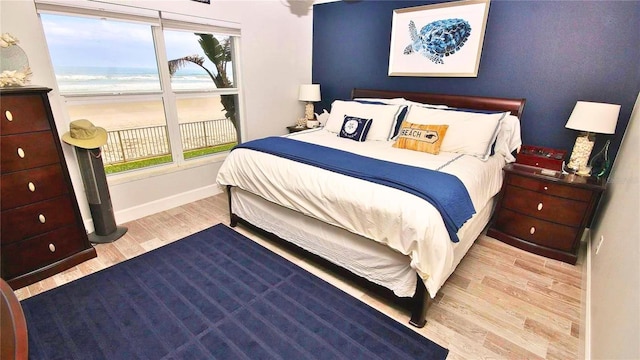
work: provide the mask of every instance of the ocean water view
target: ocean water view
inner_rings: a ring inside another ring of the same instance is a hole
[[[141,67],[95,67],[91,66],[75,67],[61,66],[55,68],[56,77],[61,94],[81,94],[161,91],[159,75],[157,68]],[[208,90],[217,88],[210,77],[203,69],[194,66],[193,68],[186,67],[177,71],[171,78],[171,85],[174,90]]]

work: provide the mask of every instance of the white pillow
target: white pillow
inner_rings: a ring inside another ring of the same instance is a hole
[[[487,160],[491,153],[491,148],[498,134],[500,122],[508,113],[479,113],[450,109],[438,109],[416,106],[411,106],[405,120],[417,124],[449,125],[447,132],[442,144],[440,151],[445,152],[450,152],[461,153],[473,156],[483,160]]]
[[[402,105],[404,104],[405,100],[404,98],[355,98],[352,100],[356,101],[377,102],[385,104],[389,104]]]
[[[499,129],[495,144],[495,153],[503,155],[507,162],[513,162],[517,159],[511,153],[518,149],[522,144],[520,124],[520,120],[514,115],[508,115],[500,121]]]
[[[393,130],[398,117],[405,105],[364,104],[354,101],[349,101],[335,100],[332,104],[330,115],[325,125],[325,130],[335,133],[339,133],[343,124],[345,115],[350,116],[368,119],[372,119],[372,124],[367,136],[367,140],[377,140],[386,141],[390,139]]]
[[[441,108],[445,109],[450,107],[443,105],[439,105],[423,103],[413,101],[402,98],[390,98],[392,99],[384,98],[355,98],[354,101],[361,101],[378,102],[386,104],[405,105],[412,106],[410,105],[425,106],[435,108]]]
[[[416,106],[420,106],[434,108],[442,109],[446,109],[450,108],[446,105],[432,104],[422,103],[404,99],[404,100],[403,104],[407,105]]]

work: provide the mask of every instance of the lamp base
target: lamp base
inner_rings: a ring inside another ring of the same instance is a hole
[[[581,132],[577,138],[571,154],[569,163],[567,164],[566,171],[580,175],[585,173],[586,170],[587,175],[591,171],[586,169],[587,164],[595,142],[595,136],[593,133],[585,132]]]
[[[308,120],[314,120],[314,107],[312,102],[307,102],[305,106],[305,118]]]
[[[591,176],[591,167],[587,165],[585,165],[585,166],[579,169],[578,170],[575,174],[579,176],[587,177]]]

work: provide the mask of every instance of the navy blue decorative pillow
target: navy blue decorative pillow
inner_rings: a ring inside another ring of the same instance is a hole
[[[339,136],[343,138],[348,138],[357,141],[361,142],[365,141],[367,135],[373,121],[372,119],[366,119],[350,116],[345,114],[343,124],[339,133]]]

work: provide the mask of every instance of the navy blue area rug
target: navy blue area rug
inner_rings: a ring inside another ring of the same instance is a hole
[[[309,358],[338,359],[445,359],[449,351],[436,344],[222,224],[220,224],[153,251],[22,301],[29,335],[30,359],[302,359]]]

